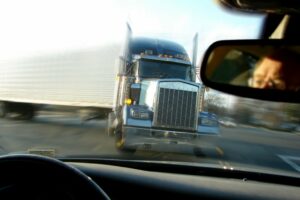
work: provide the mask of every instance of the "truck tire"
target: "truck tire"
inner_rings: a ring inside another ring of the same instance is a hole
[[[16,108],[11,112],[17,113],[17,116],[13,117],[12,118],[12,119],[21,120],[29,120],[33,119],[33,118],[35,114],[35,109],[33,105],[29,104],[14,104]]]
[[[35,112],[33,107],[31,108],[26,109],[23,113],[22,112],[21,118],[25,120],[30,120],[34,118]]]
[[[0,102],[0,112],[2,117],[6,117],[10,119],[17,120],[29,120],[33,118],[35,114],[35,109],[34,105],[26,103],[7,102]]]
[[[5,118],[7,113],[6,104],[5,102],[0,102],[0,118]]]

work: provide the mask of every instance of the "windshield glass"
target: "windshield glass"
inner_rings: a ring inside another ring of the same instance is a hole
[[[225,10],[212,0],[165,0],[113,0],[109,1],[79,0],[52,0],[46,1],[32,0],[20,1],[1,1],[0,8],[0,154],[23,153],[35,153],[62,158],[116,159],[157,161],[168,162],[175,161],[187,165],[201,166],[207,164],[215,167],[227,169],[243,169],[277,174],[282,173],[297,176],[300,171],[300,114],[298,104],[268,102],[236,97],[217,92],[203,85],[199,77],[200,66],[205,51],[212,42],[225,39],[248,39],[259,38],[265,15],[247,15]],[[190,66],[182,64],[184,57],[178,63],[157,62],[157,58],[153,60],[142,61],[137,72],[144,78],[155,78],[155,80],[145,80],[127,75],[132,73],[119,73],[129,71],[131,53],[158,56],[162,52],[168,56],[175,54],[179,50],[185,49],[191,62],[195,61],[197,68],[196,82],[189,78]],[[137,52],[133,51],[132,44],[139,37]],[[198,32],[198,43],[194,45],[194,37]],[[161,42],[156,46],[156,41],[168,41],[168,43]]]
[[[163,62],[153,61],[141,61],[139,64],[138,73],[141,78],[176,78],[186,80],[190,80],[191,66],[189,65],[178,64],[174,63],[170,63],[162,61]]]

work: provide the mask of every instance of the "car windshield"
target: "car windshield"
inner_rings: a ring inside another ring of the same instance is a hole
[[[298,104],[262,101],[227,95],[213,90],[204,86],[199,77],[200,66],[204,54],[209,45],[218,40],[229,39],[259,39],[265,15],[261,14],[244,14],[223,9],[215,0],[166,0],[162,1],[154,0],[83,0],[76,1],[66,0],[53,0],[45,1],[33,0],[19,1],[13,0],[0,2],[0,150],[1,155],[17,153],[34,153],[60,158],[86,158],[91,160],[104,159],[137,160],[173,162],[196,166],[207,165],[231,170],[240,169],[298,176],[300,171],[300,113]],[[141,62],[139,71],[141,78],[133,73],[125,73],[132,69],[133,57]],[[132,55],[132,46],[138,37],[139,43],[137,55]],[[173,48],[185,49],[188,56],[177,55]],[[151,55],[153,60],[143,61],[142,57]],[[186,78],[190,72],[196,78]],[[141,77],[156,77],[145,80]],[[187,62],[191,69],[182,64]]]

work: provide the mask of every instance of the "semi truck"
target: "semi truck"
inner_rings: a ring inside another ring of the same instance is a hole
[[[128,29],[126,47],[122,59],[122,63],[117,78],[115,101],[115,105],[113,111],[109,113],[107,129],[108,135],[114,136],[116,148],[123,152],[135,152],[139,147],[150,149],[156,145],[167,144],[181,144],[192,145],[196,154],[200,152],[197,144],[197,140],[202,134],[219,135],[219,130],[218,121],[216,116],[202,112],[202,108],[204,97],[204,87],[200,84],[196,82],[196,67],[198,35],[196,34],[193,41],[193,55],[191,61],[185,49],[180,45],[172,41],[144,38],[133,38],[130,26]]]
[[[205,132],[216,135],[218,134],[218,126],[216,117],[201,114],[201,107],[203,99],[203,88],[201,84],[195,82],[196,74],[195,70],[197,49],[197,35],[194,40],[193,58],[191,62],[185,49],[180,45],[172,41],[132,36],[131,28],[127,24],[127,34],[123,41],[119,42],[106,44],[99,47],[65,53],[59,53],[26,57],[10,60],[0,60],[0,117],[6,117],[14,114],[24,119],[30,119],[34,117],[35,113],[50,106],[74,109],[79,112],[88,111],[87,119],[107,117],[107,135],[115,137],[115,147],[122,152],[133,152],[140,146],[150,148],[154,145],[165,143],[178,143],[194,144],[199,134]]]

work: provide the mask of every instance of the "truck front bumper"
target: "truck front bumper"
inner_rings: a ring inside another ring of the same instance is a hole
[[[140,146],[149,147],[154,145],[169,144],[177,144],[194,145],[196,142],[198,134],[195,132],[188,132],[174,131],[157,129],[149,128],[145,128],[129,126],[125,126],[123,127],[124,141],[124,145],[127,147],[136,147]]]

